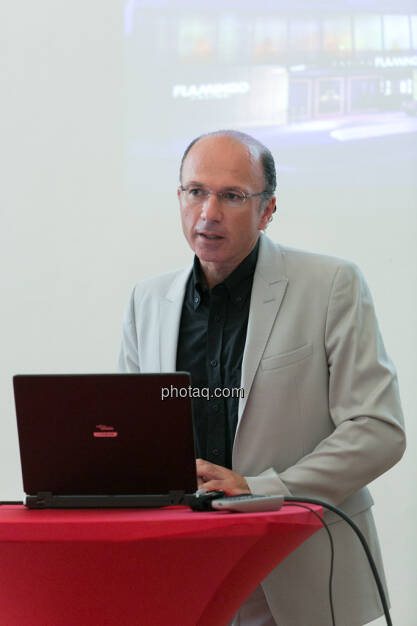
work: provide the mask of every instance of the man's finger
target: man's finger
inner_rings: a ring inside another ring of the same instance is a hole
[[[219,479],[223,478],[228,471],[224,468],[208,462],[203,460],[201,463],[197,463],[197,472],[198,476],[203,477],[207,480],[214,479]]]
[[[210,462],[206,460],[200,458],[196,460],[196,465],[198,470],[207,470],[216,466]]]
[[[210,480],[202,483],[201,488],[205,489],[209,491],[225,490],[224,487],[223,481],[215,480]]]

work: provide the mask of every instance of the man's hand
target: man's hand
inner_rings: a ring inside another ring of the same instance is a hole
[[[197,459],[196,464],[198,480],[198,487],[209,491],[220,490],[224,491],[228,495],[237,495],[243,493],[251,493],[248,485],[244,477],[224,467],[214,464],[202,459]]]

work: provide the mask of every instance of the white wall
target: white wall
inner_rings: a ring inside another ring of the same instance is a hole
[[[1,115],[0,121],[1,181],[0,228],[1,317],[0,404],[2,435],[0,442],[0,499],[20,498],[22,493],[11,379],[14,373],[95,372],[115,371],[122,316],[130,288],[140,278],[186,263],[191,257],[178,226],[175,187],[172,188],[172,211],[158,212],[158,203],[133,210],[126,201],[123,54],[123,3],[119,0],[38,0],[0,3]],[[377,504],[375,512],[383,549],[396,626],[414,626],[417,612],[415,588],[416,539],[415,532],[416,426],[415,422],[416,312],[417,257],[415,244],[417,225],[415,197],[410,199],[410,211],[397,213],[395,208],[381,215],[332,214],[295,206],[283,188],[280,198],[280,213],[269,229],[270,236],[287,244],[354,259],[363,270],[371,288],[385,342],[398,370],[410,446],[403,462],[371,486]]]

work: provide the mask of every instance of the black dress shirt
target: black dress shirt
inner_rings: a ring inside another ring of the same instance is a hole
[[[192,405],[197,456],[228,468],[232,466],[232,448],[237,424],[239,399],[237,392],[227,391],[240,388],[242,359],[245,345],[251,293],[259,246],[259,241],[252,251],[228,277],[210,290],[206,287],[198,258],[194,258],[193,271],[186,286],[179,333],[176,366],[178,371],[190,372],[193,391]],[[224,396],[215,397],[215,390],[225,390]],[[208,398],[197,396],[200,394],[209,395]]]

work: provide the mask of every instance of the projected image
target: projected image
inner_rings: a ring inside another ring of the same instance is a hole
[[[323,2],[245,1],[181,2],[128,0],[125,6],[126,61],[128,70],[128,127],[131,160],[146,154],[148,158],[176,158],[192,136],[215,129],[232,127],[254,134],[280,154],[279,162],[284,171],[316,175],[319,167],[335,167],[331,145],[350,144],[353,151],[342,158],[363,158],[363,151],[355,155],[353,145],[383,140],[404,141],[409,158],[411,139],[417,131],[417,5],[409,1],[394,0],[384,3],[383,12],[376,0]],[[300,150],[301,145],[319,150],[312,168]],[[397,158],[395,179],[399,181],[401,174]],[[381,153],[380,145],[374,154],[376,159]]]

